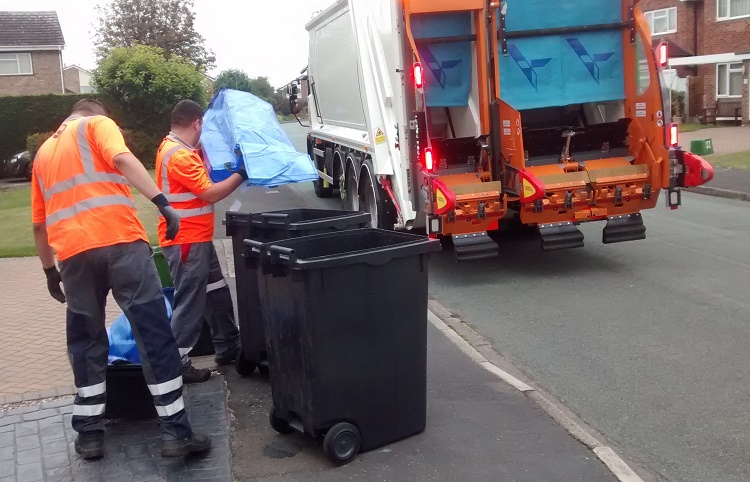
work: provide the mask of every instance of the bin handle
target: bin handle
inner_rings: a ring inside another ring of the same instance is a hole
[[[275,245],[273,245],[268,248],[269,252],[272,262],[276,263],[280,262],[282,258],[286,260],[287,264],[291,267],[297,260],[297,258],[294,249],[289,248]]]
[[[270,219],[271,220],[284,220],[288,218],[288,214],[282,213],[263,213],[259,214],[260,219],[261,218],[264,225],[268,223]]]
[[[258,253],[257,254],[259,258],[260,257],[262,253],[262,249],[263,243],[259,241],[250,239],[245,239],[244,241],[245,245],[249,246],[251,248],[250,251],[254,254]]]

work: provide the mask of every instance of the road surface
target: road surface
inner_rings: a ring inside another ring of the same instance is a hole
[[[671,481],[750,481],[750,271],[750,204],[692,194],[685,194],[683,208],[673,212],[662,205],[644,214],[648,240],[607,246],[601,244],[601,223],[583,226],[587,247],[573,251],[542,253],[535,239],[510,236],[501,242],[501,257],[479,263],[456,264],[450,251],[435,256],[431,265],[430,294],[493,342],[494,347],[543,388],[555,396],[606,437],[627,456]],[[336,200],[317,200],[310,184],[279,188],[266,193],[280,207],[338,207]],[[299,149],[304,151],[304,129],[291,124],[284,127]],[[237,196],[247,199],[248,192]]]

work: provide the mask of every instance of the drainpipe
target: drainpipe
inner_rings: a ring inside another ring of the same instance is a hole
[[[63,96],[65,94],[64,73],[63,68],[62,51],[63,47],[61,45],[59,48],[58,46],[59,52],[59,62],[60,68],[61,82],[62,92]]]

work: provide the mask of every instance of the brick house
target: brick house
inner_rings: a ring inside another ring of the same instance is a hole
[[[54,94],[61,94],[65,92],[63,73],[62,51],[64,46],[64,38],[56,12],[24,12],[0,11],[0,96]]]
[[[667,41],[670,46],[670,67],[675,68],[679,77],[689,77],[689,113],[691,117],[702,115],[705,108],[715,108],[721,103],[742,108],[743,124],[747,124],[750,116],[750,93],[747,88],[750,74],[750,0],[641,0],[640,6],[648,18],[652,31],[654,42]]]
[[[66,93],[86,94],[95,92],[92,82],[93,73],[76,65],[64,67],[63,72],[65,89]]]

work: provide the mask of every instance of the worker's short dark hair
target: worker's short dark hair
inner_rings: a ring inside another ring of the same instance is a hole
[[[178,102],[174,108],[172,113],[171,122],[172,127],[187,127],[197,120],[203,118],[204,110],[200,104],[191,100],[183,100]]]
[[[83,114],[89,116],[102,115],[106,116],[107,114],[106,108],[99,102],[97,100],[86,98],[79,101],[74,105],[72,109],[72,113],[76,113]]]

